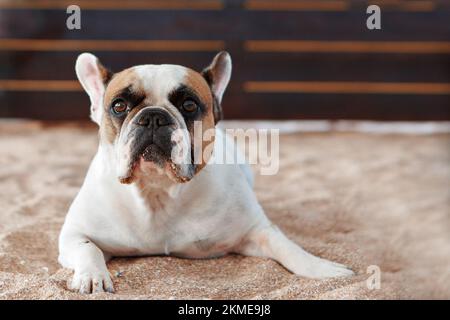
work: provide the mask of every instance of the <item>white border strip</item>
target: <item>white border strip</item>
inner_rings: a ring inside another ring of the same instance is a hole
[[[281,133],[308,132],[355,132],[381,134],[425,134],[450,133],[450,121],[434,122],[391,122],[340,120],[335,121],[325,120],[304,120],[270,121],[254,120],[248,121],[227,120],[219,122],[219,127],[226,128],[240,128],[244,129],[248,128],[265,129],[279,129]]]

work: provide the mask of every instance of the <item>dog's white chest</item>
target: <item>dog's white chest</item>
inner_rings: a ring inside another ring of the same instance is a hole
[[[227,206],[218,208],[213,205],[214,198],[207,199],[190,191],[188,200],[186,195],[180,195],[173,201],[168,201],[168,195],[160,194],[153,194],[150,199],[132,196],[133,191],[126,197],[122,191],[122,196],[115,199],[104,205],[108,207],[107,214],[102,219],[103,228],[91,229],[92,235],[100,247],[114,256],[145,255],[169,254],[190,257],[209,257],[224,254],[234,244],[235,238],[226,233],[230,230],[238,230],[243,227],[233,217],[235,210],[226,216]]]

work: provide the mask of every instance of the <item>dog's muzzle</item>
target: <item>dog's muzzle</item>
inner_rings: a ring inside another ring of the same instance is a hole
[[[142,156],[145,161],[152,161],[159,165],[170,159],[173,144],[171,141],[171,135],[175,127],[175,123],[170,114],[166,110],[151,108],[146,108],[139,112],[136,116],[132,123],[133,128],[132,130],[134,137],[134,143],[132,148],[132,152],[135,157]]]
[[[160,107],[150,106],[142,109],[130,120],[129,124],[119,137],[119,142],[117,151],[117,155],[119,160],[118,169],[118,176],[121,183],[131,183],[136,176],[135,169],[139,167],[143,170],[157,167],[168,173],[174,179],[181,182],[188,181],[193,175],[193,170],[192,165],[185,165],[189,159],[189,149],[187,132],[180,135],[180,126],[174,116],[167,110]],[[178,157],[179,153],[185,161],[180,163]],[[178,155],[173,160],[173,154]],[[150,166],[144,166],[146,162]]]

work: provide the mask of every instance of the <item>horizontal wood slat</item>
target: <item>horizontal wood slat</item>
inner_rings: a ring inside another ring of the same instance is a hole
[[[365,1],[337,0],[328,0],[320,1],[309,0],[303,1],[281,0],[246,0],[244,3],[244,8],[248,10],[254,10],[273,11],[277,10],[282,11],[290,11],[294,10],[307,11],[346,11],[353,7],[367,6],[373,4],[378,5],[388,10],[412,11],[417,12],[426,12],[435,10],[437,6],[436,1],[426,0],[391,0],[385,1],[381,0]]]
[[[41,91],[45,92],[50,91],[61,91],[65,92],[72,91],[82,91],[82,87],[77,80],[0,80],[0,90],[9,91]]]
[[[421,94],[436,94],[440,95],[445,94],[450,95],[450,83],[391,83],[361,82],[281,82],[268,81],[266,82],[252,81],[244,82],[244,89],[246,92],[283,93],[291,93],[295,92],[300,93],[341,93],[364,94],[412,94],[416,95]]]
[[[153,10],[219,10],[223,9],[223,2],[219,0],[136,0],[116,1],[94,0],[0,0],[0,9],[64,9],[71,5],[77,5],[83,10],[122,10],[126,9],[138,10],[142,9]]]
[[[178,40],[75,40],[25,39],[0,39],[0,50],[18,50],[41,51],[78,51],[82,50],[113,51],[219,51],[224,49],[225,45],[223,41]]]
[[[356,53],[390,53],[419,54],[450,53],[450,42],[422,41],[333,41],[311,41],[263,40],[250,40],[245,42],[245,49],[251,52],[333,52]]]
[[[272,0],[248,0],[244,2],[244,8],[248,10],[290,10],[302,10],[309,11],[313,10],[324,11],[344,11],[348,9],[350,4],[349,1],[337,0],[319,1],[315,0],[306,1]]]

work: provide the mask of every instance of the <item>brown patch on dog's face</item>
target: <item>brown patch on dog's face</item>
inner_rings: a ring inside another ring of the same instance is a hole
[[[106,88],[103,104],[104,109],[100,134],[102,138],[109,143],[112,144],[119,135],[121,127],[126,124],[140,109],[140,104],[146,99],[146,94],[140,86],[140,81],[137,75],[131,67],[114,75],[111,79]],[[114,116],[111,109],[113,101],[122,99],[129,104],[130,111],[128,113],[125,117]]]
[[[197,121],[202,121],[202,138],[206,131],[209,130],[214,129],[215,125],[214,108],[214,98],[208,84],[202,75],[194,71],[189,69],[185,81],[187,87],[191,88],[198,97],[205,107],[201,116]],[[206,155],[203,153],[210,145],[214,143],[214,136],[212,136],[210,141],[205,141],[202,139],[201,144],[202,154],[201,163],[196,165],[195,171],[196,173],[204,167],[210,158],[211,154]],[[186,121],[187,128],[190,134],[191,140],[191,152],[194,152],[194,125],[190,121]]]
[[[223,114],[221,106],[219,102],[216,97],[212,94],[213,99],[213,103],[212,110],[214,122],[215,124],[221,120],[223,119]],[[211,88],[213,79],[218,76],[214,73],[217,71],[210,69],[204,69],[201,74],[210,88]]]

